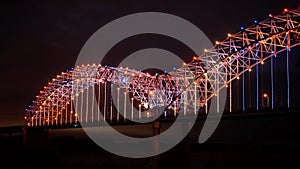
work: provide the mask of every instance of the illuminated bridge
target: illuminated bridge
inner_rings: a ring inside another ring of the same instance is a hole
[[[172,118],[177,117],[178,113],[183,113],[185,117],[201,114],[205,116],[212,107],[218,113],[223,112],[221,92],[227,92],[225,110],[230,113],[239,108],[242,113],[248,110],[258,111],[265,108],[273,109],[277,107],[274,83],[275,75],[275,68],[277,64],[284,65],[285,78],[281,82],[285,87],[284,107],[291,108],[290,83],[290,50],[300,44],[300,9],[290,10],[284,9],[282,13],[277,15],[270,14],[266,20],[255,20],[253,24],[249,26],[241,27],[239,31],[228,35],[224,41],[216,41],[213,48],[204,50],[203,55],[193,57],[191,62],[185,63],[180,67],[172,71],[159,74],[153,74],[126,68],[94,64],[77,66],[68,71],[63,72],[51,81],[41,90],[32,103],[26,109],[25,119],[28,126],[63,126],[84,123],[100,124],[104,121],[111,122],[120,122],[156,118],[158,113],[160,118]],[[262,85],[263,71],[268,71],[268,84]],[[276,63],[277,57],[285,57],[284,62]],[[268,85],[270,89],[267,93],[263,90],[264,85]]]

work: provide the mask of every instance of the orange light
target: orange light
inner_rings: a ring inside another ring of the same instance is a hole
[[[240,78],[238,75],[237,77],[238,81]]]
[[[284,12],[288,12],[289,11],[286,7],[284,10]]]
[[[192,58],[195,60],[198,58],[195,56]]]
[[[184,61],[183,66],[186,66],[186,63]]]
[[[219,45],[219,42],[217,41],[216,40],[216,44]]]
[[[229,33],[228,32],[228,37],[232,37],[233,36]]]
[[[268,97],[268,95],[266,94],[264,94],[263,97]]]
[[[250,72],[253,70],[250,68],[247,70]]]
[[[264,61],[262,61],[261,63],[263,66],[264,62]]]

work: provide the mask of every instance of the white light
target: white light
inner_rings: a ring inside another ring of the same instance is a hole
[[[145,109],[148,109],[149,107],[148,103],[145,103],[144,105]]]

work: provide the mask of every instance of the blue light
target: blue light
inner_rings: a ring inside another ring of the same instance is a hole
[[[176,70],[175,66],[173,69],[174,70]]]
[[[253,22],[256,24],[259,22],[256,20]]]
[[[71,82],[69,82],[65,85],[68,87],[70,87],[71,86]]]
[[[164,71],[165,74],[167,74],[167,71]]]
[[[74,70],[74,67],[72,67],[71,70]]]
[[[122,79],[122,83],[126,83],[126,79],[123,77]]]
[[[103,66],[106,68],[107,66],[108,65]]]
[[[244,30],[244,27],[242,26],[239,28],[242,30]]]

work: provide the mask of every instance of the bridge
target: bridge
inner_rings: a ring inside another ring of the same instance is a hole
[[[212,107],[217,113],[222,113],[222,106],[225,106],[225,111],[231,113],[237,110],[241,112],[254,111],[260,111],[266,109],[273,110],[277,107],[283,107],[289,109],[295,105],[291,105],[290,74],[290,50],[300,44],[300,9],[290,10],[285,8],[280,14],[274,15],[270,14],[266,20],[255,20],[252,25],[243,27],[236,33],[228,34],[227,38],[222,41],[216,41],[214,47],[210,49],[205,49],[202,55],[193,57],[189,63],[183,63],[181,67],[177,68],[170,72],[155,73],[139,71],[126,67],[112,67],[108,65],[90,64],[77,66],[60,74],[46,85],[26,109],[25,117],[26,125],[30,127],[67,127],[87,123],[99,125],[104,121],[116,124],[124,124],[124,122],[131,122],[137,119],[147,121],[154,119],[174,119],[182,112],[185,118],[197,115],[206,116]],[[276,64],[284,65],[286,78],[281,82],[285,87],[286,96],[282,105],[276,105],[275,78],[275,68]],[[268,85],[270,89],[267,93],[263,89],[266,84],[262,85],[264,81],[262,75],[264,70],[269,72]],[[277,57],[285,57],[285,63],[276,63]],[[222,105],[222,95],[225,91],[227,93],[225,105]]]

